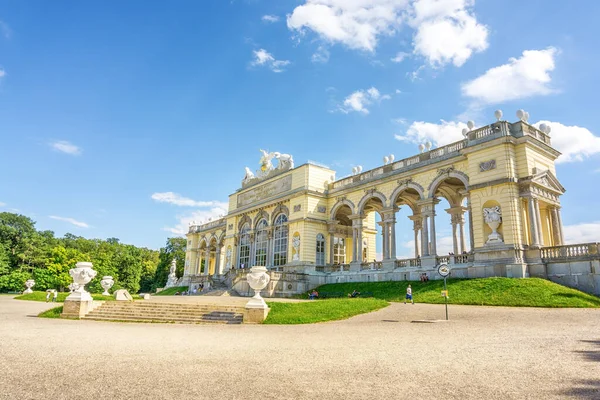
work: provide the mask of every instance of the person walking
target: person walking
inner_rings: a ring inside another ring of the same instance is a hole
[[[406,292],[406,295],[404,304],[406,304],[407,300],[411,300],[410,301],[414,306],[414,301],[413,301],[411,285],[408,285]]]
[[[48,303],[50,298],[51,292],[49,289],[47,292],[46,298],[46,302]]]
[[[52,302],[57,302],[58,291],[56,290],[54,290],[53,293],[53,297]]]

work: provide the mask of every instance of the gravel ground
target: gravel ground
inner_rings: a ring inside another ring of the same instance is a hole
[[[410,322],[414,320],[444,318],[443,306],[393,304],[385,309],[344,321],[296,326],[138,324],[34,318],[37,313],[53,306],[45,303],[13,300],[10,296],[0,296],[0,399],[214,399],[534,399],[577,398],[600,399],[600,309],[544,309],[450,306],[451,321],[427,324]]]

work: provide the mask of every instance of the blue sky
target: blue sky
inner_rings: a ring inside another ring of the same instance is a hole
[[[145,1],[0,1],[0,167],[3,172],[0,188],[0,210],[21,212],[37,221],[37,228],[98,238],[119,237],[123,242],[155,248],[194,219],[198,222],[220,214],[229,194],[239,187],[246,165],[255,170],[261,148],[293,154],[297,164],[312,160],[332,166],[340,177],[349,174],[353,166],[362,165],[365,170],[381,165],[383,156],[392,152],[397,160],[417,153],[418,144],[428,140],[440,145],[459,139],[463,125],[471,118],[478,127],[493,122],[493,111],[500,108],[511,122],[517,109],[529,111],[531,123],[550,122],[554,146],[563,152],[556,174],[568,191],[562,199],[567,238],[571,241],[597,241],[600,218],[598,206],[600,170],[600,124],[597,119],[598,49],[600,2],[582,0],[575,2],[464,0],[278,0],[149,2]]]

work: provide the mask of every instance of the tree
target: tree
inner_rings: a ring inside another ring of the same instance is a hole
[[[183,275],[185,264],[185,253],[187,241],[185,238],[176,237],[167,239],[166,246],[160,249],[159,260],[154,279],[154,289],[164,287],[167,281],[171,263],[174,258],[176,259],[176,271],[178,278]]]

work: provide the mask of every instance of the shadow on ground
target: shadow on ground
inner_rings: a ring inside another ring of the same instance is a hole
[[[586,399],[600,399],[600,379],[595,380],[583,380],[577,381],[573,387],[562,392],[560,395]],[[592,346],[592,349],[586,350],[579,350],[574,352],[582,356],[586,361],[598,363],[600,362],[600,340],[581,340],[582,343],[586,343]]]

